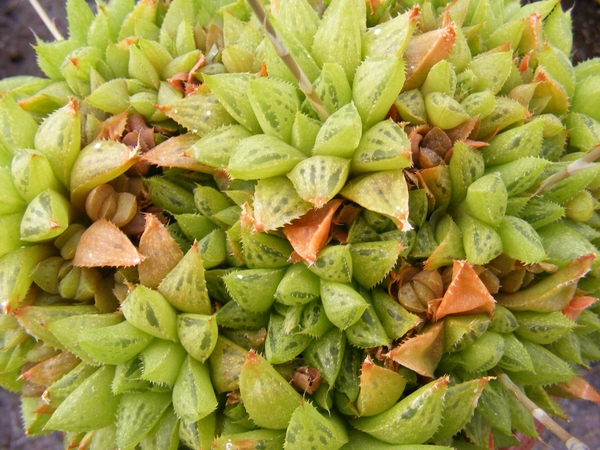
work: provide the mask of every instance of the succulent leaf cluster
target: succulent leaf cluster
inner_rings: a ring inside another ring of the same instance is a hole
[[[0,81],[0,258],[0,386],[21,392],[24,427],[30,436],[60,429],[70,449],[268,448],[305,449],[429,448],[490,449],[517,446],[538,435],[532,414],[565,418],[553,396],[575,396],[600,403],[600,397],[577,373],[600,357],[599,279],[600,193],[600,110],[593,100],[600,91],[600,60],[594,59],[572,67],[570,17],[555,0],[520,5],[516,0],[273,0],[265,6],[268,21],[257,19],[246,0],[99,0],[95,15],[83,0],[68,0],[69,39],[35,45],[44,78],[16,77]]]

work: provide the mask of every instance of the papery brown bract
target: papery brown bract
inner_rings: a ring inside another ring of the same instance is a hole
[[[452,281],[440,302],[435,301],[430,303],[429,312],[433,316],[436,321],[441,319],[448,314],[475,314],[484,312],[491,316],[496,302],[469,263],[465,261],[454,261],[453,270]]]
[[[140,238],[138,250],[142,257],[138,270],[140,281],[142,285],[152,288],[157,288],[165,277],[179,262],[183,257],[183,253],[164,225],[158,219],[154,214],[146,214],[146,224],[144,232]]]
[[[574,296],[569,302],[565,308],[563,308],[562,313],[568,318],[573,321],[576,321],[582,311],[583,311],[598,301],[597,297],[579,296]]]
[[[23,373],[22,377],[27,380],[36,384],[47,387],[65,375],[78,365],[80,361],[75,355],[67,351],[64,351],[55,356],[39,363],[30,369]]]
[[[387,357],[400,364],[426,377],[433,377],[435,369],[441,358],[444,350],[444,329],[443,322],[439,322],[425,329],[420,333],[413,336],[402,342],[396,347],[391,349]]]
[[[73,262],[74,266],[83,267],[123,266],[125,267],[139,265],[142,260],[142,257],[126,235],[113,224],[103,219],[95,222],[83,233],[79,241]]]
[[[566,382],[556,384],[556,385],[549,389],[551,394],[557,395],[563,397],[571,397],[578,398],[594,402],[595,403],[600,403],[600,394],[596,391],[592,385],[583,378],[579,376],[575,376],[570,380]]]
[[[403,86],[402,90],[407,91],[421,86],[425,79],[430,68],[438,62],[444,59],[450,54],[456,38],[456,32],[453,25],[451,25],[445,28],[421,34],[410,41],[405,51],[404,56],[406,60],[407,74],[406,80]]]
[[[326,204],[323,208],[313,209],[284,227],[284,233],[298,255],[310,264],[314,264],[318,254],[325,245],[329,239],[332,220],[335,213],[340,206],[342,202],[341,200],[332,200]]]
[[[174,167],[206,173],[214,173],[216,169],[204,164],[198,163],[196,159],[187,154],[188,150],[199,140],[198,136],[192,133],[188,133],[183,135],[171,138],[144,154],[141,159],[144,162],[162,167]]]

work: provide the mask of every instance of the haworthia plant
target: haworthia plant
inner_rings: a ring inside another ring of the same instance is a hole
[[[352,449],[495,448],[518,445],[514,432],[537,438],[534,417],[576,448],[587,448],[549,418],[563,414],[550,396],[560,395],[597,401],[600,397],[576,372],[600,357],[599,279],[600,111],[593,100],[600,91],[600,60],[571,65],[570,15],[554,0],[519,5],[518,1],[285,0],[267,1],[110,0],[92,11],[84,0],[67,0],[69,39],[35,45],[43,77],[15,77],[0,81],[0,221],[6,231],[0,238],[0,386],[22,392],[24,425],[29,435],[64,430],[66,446],[87,449],[266,448]]]

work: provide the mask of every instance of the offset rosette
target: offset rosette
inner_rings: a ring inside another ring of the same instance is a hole
[[[550,415],[564,417],[551,396],[575,396],[598,402],[600,397],[576,372],[599,359],[598,284],[600,113],[592,99],[600,92],[600,63],[596,60],[571,66],[570,16],[553,0],[520,6],[517,2],[472,1],[438,2],[281,0],[261,8],[257,1],[110,1],[94,14],[83,0],[68,0],[69,39],[35,46],[44,77],[0,80],[0,224],[6,227],[0,241],[0,385],[22,393],[23,422],[29,435],[64,430],[67,446],[84,449],[283,448],[337,449],[399,447],[498,448],[520,445],[514,432],[536,439],[535,418],[556,431]]]

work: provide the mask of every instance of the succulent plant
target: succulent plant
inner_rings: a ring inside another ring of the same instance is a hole
[[[549,416],[565,417],[553,396],[575,396],[600,403],[600,396],[577,373],[600,357],[599,254],[600,110],[592,100],[600,89],[600,59],[572,66],[570,17],[555,0],[520,5],[517,1],[477,0],[275,0],[263,7],[253,0],[100,0],[95,15],[83,0],[68,0],[69,38],[35,46],[44,78],[16,77],[0,81],[0,223],[7,232],[0,237],[0,386],[21,392],[24,427],[30,436],[60,429],[69,448],[90,449],[264,448],[313,449],[427,448],[490,449],[522,445],[538,437],[535,418],[574,448],[588,448],[559,427]]]

